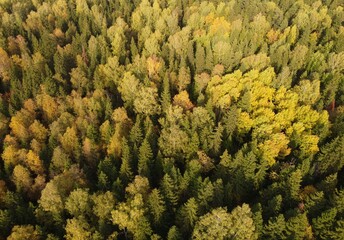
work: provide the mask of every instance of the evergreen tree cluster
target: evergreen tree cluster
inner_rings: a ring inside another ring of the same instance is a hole
[[[344,239],[344,0],[231,0],[227,1],[177,0],[0,0],[0,239],[166,239],[170,240],[187,239]]]

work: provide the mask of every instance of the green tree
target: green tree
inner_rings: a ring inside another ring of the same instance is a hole
[[[148,138],[145,138],[140,148],[139,147],[138,166],[138,172],[141,176],[146,177],[149,179],[151,178],[151,173],[150,169],[152,168],[153,164],[152,159],[153,161],[153,156],[151,147],[147,139]]]
[[[242,207],[238,206],[229,214],[226,209],[220,208],[215,209],[208,213],[200,217],[199,221],[196,224],[192,237],[195,239],[223,239],[227,238],[244,239],[257,239],[254,223],[252,217],[252,213],[249,206],[247,204],[243,204]]]
[[[151,193],[149,194],[147,202],[148,202],[149,213],[150,213],[152,221],[153,222],[155,226],[163,226],[164,216],[166,209],[165,203],[163,199],[159,190],[157,189],[153,189]]]
[[[68,239],[80,239],[84,240],[89,239],[91,238],[92,234],[90,227],[90,226],[86,221],[85,219],[81,218],[71,218],[73,219],[68,219],[67,222],[65,229],[66,233],[65,238]]]
[[[91,212],[91,204],[90,197],[87,191],[83,189],[78,188],[71,192],[67,199],[66,198],[65,206],[66,210],[74,217],[85,216],[89,215]]]
[[[131,182],[133,178],[132,163],[132,156],[130,152],[130,148],[129,147],[128,142],[124,137],[122,140],[122,155],[121,159],[122,161],[119,173],[121,181],[126,185],[130,182]]]
[[[112,216],[112,220],[113,224],[117,225],[122,232],[123,230],[125,234],[130,233],[136,239],[147,239],[151,236],[152,232],[149,222],[146,216],[146,209],[144,206],[143,199],[141,194],[136,194],[132,199],[126,202],[119,204],[116,209],[111,212]]]
[[[183,234],[190,234],[198,219],[198,205],[195,199],[194,198],[190,198],[179,210],[177,217],[177,222]]]

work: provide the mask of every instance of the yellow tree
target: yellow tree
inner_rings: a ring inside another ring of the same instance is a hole
[[[65,130],[67,131],[60,137],[60,142],[62,147],[66,152],[67,153],[74,157],[77,161],[79,159],[81,152],[81,147],[80,145],[78,136],[75,127],[69,127]]]

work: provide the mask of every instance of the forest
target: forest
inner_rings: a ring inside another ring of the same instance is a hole
[[[195,239],[219,240],[224,239],[247,240],[305,239],[344,240],[344,0],[130,0],[0,0],[0,239],[20,240],[57,239],[93,240],[110,239],[128,240],[163,239],[172,240]]]

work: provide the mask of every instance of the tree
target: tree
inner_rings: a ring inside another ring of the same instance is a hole
[[[136,98],[137,98],[138,92],[140,88],[140,84],[138,79],[130,72],[126,72],[123,77],[122,81],[120,81],[118,88],[119,92],[121,93],[121,97],[127,107],[132,107]]]
[[[344,167],[344,162],[341,157],[340,157],[344,150],[344,146],[343,141],[344,137],[337,137],[330,142],[323,146],[316,162],[315,163],[316,170],[319,175],[331,174],[332,173],[337,172],[343,165]]]
[[[22,142],[24,143],[27,142],[30,136],[29,131],[28,131],[33,119],[31,119],[35,116],[32,116],[30,112],[25,109],[20,110],[22,111],[17,112],[17,114],[11,118],[10,126],[14,135]]]
[[[185,110],[189,110],[193,108],[194,106],[192,102],[191,102],[189,98],[189,93],[188,95],[187,91],[183,91],[178,94],[174,96],[173,100],[173,104],[181,107]]]
[[[76,129],[73,127],[69,127],[65,130],[67,131],[62,135],[60,139],[61,145],[65,152],[71,156],[73,156],[78,161],[81,153],[81,147],[79,142],[79,138],[78,138]]]
[[[121,159],[122,161],[119,174],[120,174],[120,178],[122,182],[126,185],[130,182],[131,182],[133,178],[132,163],[132,156],[130,152],[130,148],[129,147],[128,142],[125,137],[122,140],[122,155]]]
[[[116,209],[111,212],[112,216],[112,220],[113,224],[118,225],[119,229],[127,235],[127,231],[132,234],[134,238],[139,239],[148,239],[152,233],[152,231],[148,220],[146,216],[146,210],[144,206],[143,199],[141,194],[136,194],[132,199],[126,202],[119,204]]]
[[[195,55],[196,63],[195,62],[196,68],[196,72],[200,74],[201,73],[202,73],[205,67],[205,52],[203,47],[199,42],[196,46],[196,51]]]
[[[263,232],[263,236],[270,239],[284,239],[287,237],[286,234],[286,224],[284,216],[281,214],[280,213],[277,217],[271,218],[269,219],[268,224],[264,226]]]
[[[152,160],[153,156],[151,147],[147,139],[148,138],[145,138],[140,148],[139,147],[138,166],[138,172],[141,176],[146,177],[149,179],[151,178],[151,173],[150,169],[151,169],[153,164]]]
[[[149,190],[150,187],[148,179],[139,175],[136,175],[134,181],[127,186],[126,189],[125,189],[128,194],[128,196],[133,197],[138,194],[140,194],[143,199],[146,200]]]
[[[28,192],[32,186],[33,180],[28,169],[25,167],[19,164],[15,166],[15,167],[13,170],[13,180],[17,188],[17,192],[18,191]]]
[[[0,74],[1,78],[5,81],[8,81],[9,79],[9,73],[8,69],[10,69],[10,66],[11,62],[9,57],[7,53],[4,49],[0,47]]]
[[[87,191],[79,188],[71,192],[67,199],[66,198],[65,206],[66,210],[73,216],[76,217],[81,217],[89,215],[91,212],[91,204],[90,197]]]
[[[31,171],[35,172],[37,174],[41,174],[41,176],[44,172],[44,169],[42,161],[36,153],[31,150],[29,150],[27,154],[26,162]]]
[[[168,232],[167,239],[170,240],[177,240],[182,239],[182,238],[181,234],[176,226],[172,226],[169,230]]]
[[[107,192],[99,194],[96,194],[91,197],[94,203],[93,209],[92,209],[96,216],[99,217],[100,220],[109,220],[111,217],[111,212],[114,208],[115,204],[115,200],[113,195],[111,192],[107,191]]]
[[[85,180],[85,176],[81,170],[75,165],[70,168],[62,173],[56,176],[51,180],[50,180],[42,191],[41,199],[38,202],[40,207],[46,212],[53,214],[55,220],[61,220],[60,217],[64,209],[64,202],[67,197],[74,189],[84,187],[86,184]]]
[[[212,210],[212,212],[200,217],[199,221],[196,224],[192,237],[195,239],[222,239],[226,238],[245,239],[257,239],[257,235],[255,233],[255,227],[253,222],[251,210],[247,204],[243,204],[242,207],[238,206],[229,214],[225,209],[219,208]]]
[[[39,232],[31,225],[15,225],[12,229],[12,231],[10,235],[8,237],[9,240],[17,240],[21,239],[26,240],[37,240],[41,237]]]
[[[287,226],[288,238],[295,239],[312,239],[313,235],[312,230],[309,226],[309,224],[308,219],[305,213],[301,214],[298,214],[295,216],[288,219]]]
[[[178,186],[168,174],[165,174],[162,179],[161,184],[161,190],[166,202],[169,208],[170,207],[175,207],[178,203],[179,197],[177,193],[178,193]]]
[[[177,87],[179,93],[187,88],[188,86],[191,82],[190,69],[188,67],[182,66],[179,70],[178,78],[178,82],[176,83]]]
[[[44,126],[43,124],[36,120],[34,120],[34,122],[30,125],[29,129],[33,138],[34,138],[41,142],[44,142],[47,137],[48,133],[48,131]]]
[[[333,228],[336,221],[337,210],[335,208],[331,208],[331,209],[325,211],[318,217],[314,219],[312,219],[312,224],[314,231],[314,235],[318,238],[323,239],[327,239],[331,237]]]
[[[164,128],[161,132],[159,140],[159,146],[163,154],[168,157],[175,156],[182,154],[186,151],[186,147],[189,140],[188,136],[179,126],[175,125],[172,126],[168,128]]]
[[[81,239],[83,240],[90,239],[92,235],[92,233],[90,230],[90,225],[82,218],[71,218],[73,219],[68,219],[67,222],[65,229],[66,233],[65,238],[68,239]]]
[[[136,93],[137,97],[134,101],[134,108],[136,112],[140,114],[151,115],[159,114],[160,112],[160,106],[158,103],[158,95],[157,90],[156,88],[148,87],[143,87]]]
[[[152,218],[154,225],[159,226],[163,226],[164,216],[166,209],[165,203],[163,199],[162,198],[160,191],[157,189],[153,189],[151,193],[149,194],[148,199],[148,204],[149,212]]]
[[[72,163],[70,158],[60,146],[59,146],[54,149],[51,161],[50,167],[50,171],[51,171],[53,175],[57,175],[65,170],[69,169]]]
[[[198,205],[195,199],[194,198],[190,198],[180,209],[177,216],[177,222],[181,230],[184,234],[189,234],[192,230],[194,226],[198,219]]]

